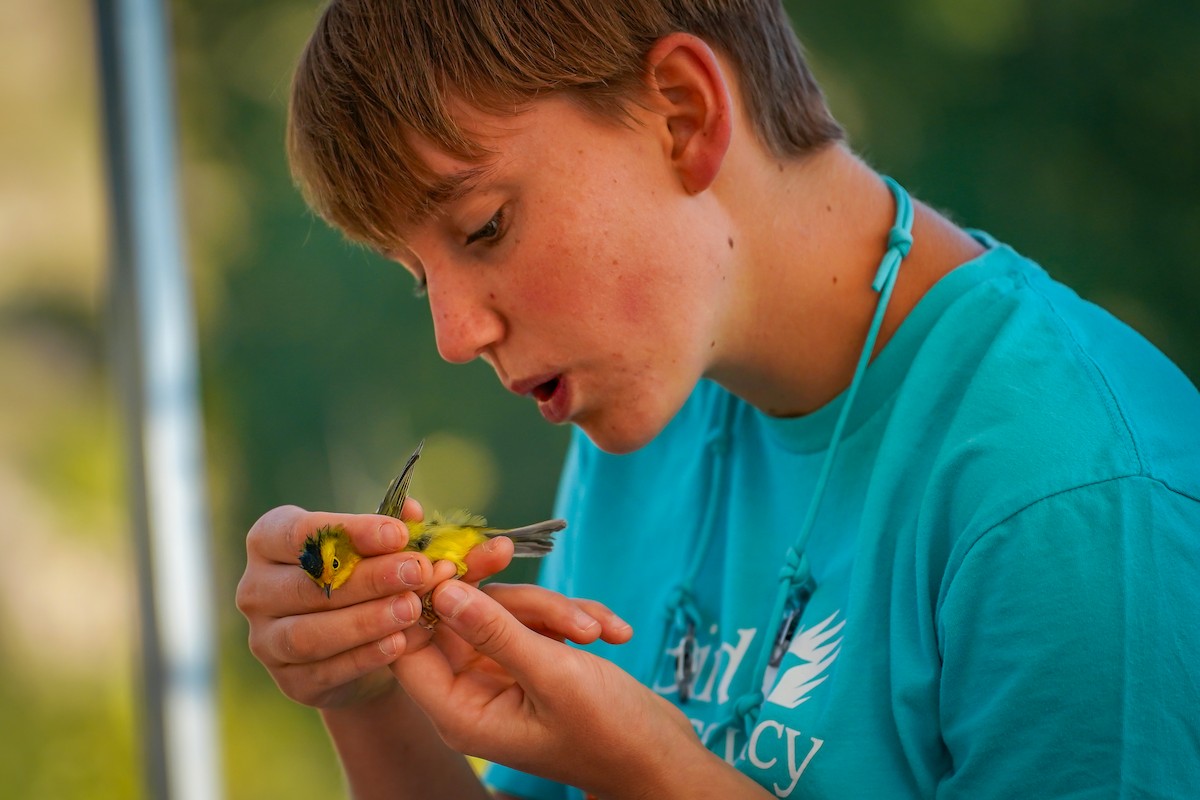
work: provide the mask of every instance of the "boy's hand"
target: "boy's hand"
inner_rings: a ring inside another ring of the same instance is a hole
[[[408,648],[408,633],[422,612],[420,596],[454,574],[452,563],[433,565],[420,553],[402,552],[409,536],[404,524],[388,516],[318,513],[286,505],[264,514],[247,535],[247,565],[237,589],[237,606],[250,623],[249,645],[253,654],[263,663],[283,692],[297,702],[316,707],[344,706],[362,702],[396,687],[386,667]],[[327,524],[341,526],[363,558],[346,584],[328,597],[297,565],[305,538]],[[506,566],[512,550],[503,547],[473,552],[468,559],[471,579],[485,578]],[[411,499],[405,508],[407,519],[420,519],[420,506]]]
[[[571,599],[538,587],[490,585],[481,590],[460,581],[448,581],[434,591],[434,606],[442,620],[431,645],[395,661],[390,667],[407,693],[424,711],[450,748],[611,797],[670,796],[656,793],[680,771],[698,776],[699,785],[715,791],[683,794],[689,797],[764,796],[749,780],[703,748],[690,723],[679,710],[607,660],[562,643],[565,638],[582,644],[600,639],[617,645],[628,640],[633,630],[599,602]]]

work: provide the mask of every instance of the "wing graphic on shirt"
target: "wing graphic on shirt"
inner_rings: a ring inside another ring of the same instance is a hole
[[[833,624],[840,612],[836,611],[823,621],[811,627],[798,632],[787,650],[802,662],[786,670],[779,679],[767,698],[768,702],[788,708],[795,708],[808,699],[811,691],[826,679],[825,672],[839,655],[842,637],[834,638],[846,623],[844,619]]]

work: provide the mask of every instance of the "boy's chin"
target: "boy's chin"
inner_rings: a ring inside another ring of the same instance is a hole
[[[622,455],[637,451],[655,439],[669,420],[664,420],[661,425],[647,420],[635,425],[628,417],[611,421],[603,414],[574,421],[596,447],[605,452],[614,455]]]

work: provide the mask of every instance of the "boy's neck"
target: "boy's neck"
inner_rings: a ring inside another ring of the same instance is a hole
[[[759,148],[733,149],[726,167],[737,171],[738,177],[714,188],[729,198],[725,206],[736,233],[734,284],[723,323],[724,345],[708,376],[766,413],[775,416],[797,416],[815,411],[848,387],[879,295],[870,288],[896,214],[894,198],[878,175],[842,145],[834,145],[801,161],[783,162],[765,157]],[[984,251],[977,241],[930,208],[914,201],[913,248],[901,267],[875,351],[881,349],[927,290],[950,270]]]

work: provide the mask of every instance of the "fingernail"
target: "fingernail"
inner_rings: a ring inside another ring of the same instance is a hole
[[[394,551],[399,549],[401,545],[401,537],[399,528],[396,524],[389,522],[384,522],[379,526],[378,533],[378,538],[381,549]]]
[[[398,576],[402,583],[411,588],[418,587],[423,583],[421,566],[415,558],[409,558],[403,562],[399,569]]]
[[[454,579],[445,583],[438,596],[436,604],[440,607],[439,616],[449,619],[456,617],[469,603],[469,591]]]
[[[390,610],[394,620],[397,624],[406,625],[411,624],[417,617],[419,610],[415,601],[415,597],[411,593],[393,598],[390,606]]]
[[[493,537],[484,542],[481,549],[488,552],[494,551],[500,545],[498,537]]]
[[[587,632],[594,628],[599,626],[599,622],[589,615],[581,610],[576,610],[574,617],[574,622],[577,628],[582,632]]]
[[[403,634],[392,634],[379,641],[378,645],[381,652],[388,657],[393,657],[397,655],[398,649],[396,640],[396,636]]]

